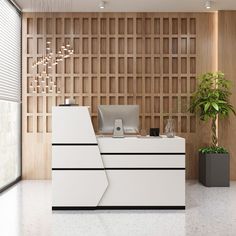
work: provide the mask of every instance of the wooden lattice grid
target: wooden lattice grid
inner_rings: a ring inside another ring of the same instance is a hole
[[[70,97],[75,99],[77,104],[90,106],[93,123],[97,131],[97,105],[102,104],[140,104],[140,119],[141,129],[147,132],[150,127],[159,127],[162,133],[164,130],[165,122],[168,117],[172,117],[176,122],[176,132],[181,133],[194,133],[196,129],[196,122],[195,117],[187,111],[191,96],[195,89],[196,83],[196,18],[189,15],[185,17],[162,15],[157,13],[143,14],[84,14],[80,13],[72,14],[48,14],[29,14],[25,20],[27,35],[23,43],[27,49],[24,60],[27,64],[26,70],[23,76],[26,85],[23,89],[23,95],[26,100],[26,108],[23,112],[23,118],[26,119],[25,132],[30,133],[51,133],[51,106],[63,103],[65,99]],[[31,66],[32,62],[41,56],[45,51],[46,41],[51,41],[54,54],[58,50],[62,43],[70,43],[74,49],[74,55],[58,66],[53,71],[53,75],[61,89],[61,94],[32,94],[29,87],[30,81],[34,75]]]

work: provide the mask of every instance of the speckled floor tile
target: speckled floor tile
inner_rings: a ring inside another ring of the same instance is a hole
[[[207,188],[199,184],[195,181],[187,181],[186,194],[187,210],[110,210],[88,211],[51,211],[51,181],[22,181],[1,195],[0,193],[0,236],[7,236],[78,236],[162,236],[182,236],[186,235],[191,236],[236,236],[236,182],[231,182],[231,188]]]

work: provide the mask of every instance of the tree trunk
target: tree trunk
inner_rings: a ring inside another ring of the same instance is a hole
[[[215,117],[213,118],[212,119],[211,129],[212,133],[212,144],[215,148],[217,146],[218,138],[217,140],[216,129],[216,124],[217,118]]]

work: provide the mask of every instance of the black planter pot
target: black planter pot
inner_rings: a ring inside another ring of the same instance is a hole
[[[229,154],[205,154],[199,153],[199,182],[208,187],[229,187],[229,175],[230,171],[229,166]]]

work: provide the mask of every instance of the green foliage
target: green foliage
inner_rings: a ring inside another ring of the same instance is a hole
[[[230,81],[226,80],[224,74],[221,72],[210,72],[202,75],[198,78],[199,82],[197,90],[193,95],[190,106],[189,110],[193,113],[199,114],[201,120],[206,121],[211,119],[211,127],[212,145],[216,148],[217,144],[217,140],[216,127],[217,117],[221,118],[228,117],[231,111],[236,115],[234,108],[229,102],[229,98],[231,94],[230,89],[230,85],[231,87]]]
[[[193,94],[193,98],[191,102],[190,108],[190,112],[199,113],[200,119],[206,121],[210,119],[215,119],[218,114],[220,118],[227,117],[231,111],[236,115],[234,108],[229,102],[229,98],[231,94],[230,89],[230,81],[226,80],[222,72],[210,72],[202,75],[198,78],[199,82],[197,91]]]
[[[219,153],[220,154],[228,154],[228,152],[225,148],[221,147],[206,147],[199,149],[199,152],[205,154]]]

